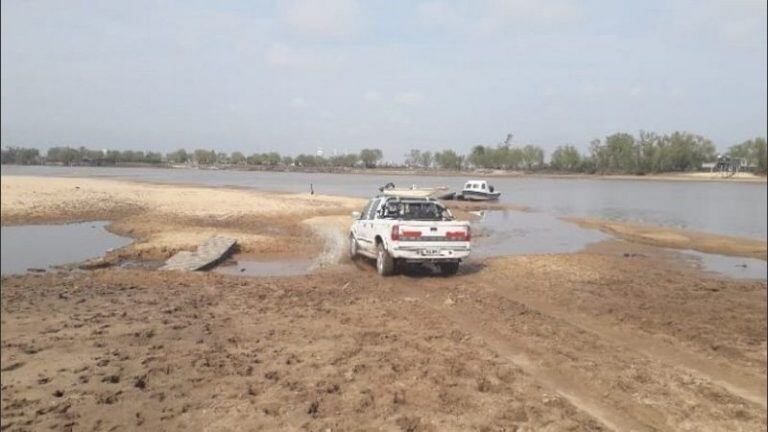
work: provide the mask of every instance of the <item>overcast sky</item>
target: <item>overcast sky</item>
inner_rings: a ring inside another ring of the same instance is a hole
[[[517,143],[541,145],[549,152],[560,144],[573,144],[585,150],[590,140],[615,132],[690,130],[710,138],[722,149],[753,136],[766,136],[766,1],[603,1],[539,0],[395,1],[315,0],[293,1],[2,1],[2,144],[44,148],[60,145],[163,151],[203,147],[250,153],[276,150],[282,153],[356,151],[366,147],[384,148],[385,159],[398,160],[409,148],[469,150],[474,144],[496,144],[513,132]]]

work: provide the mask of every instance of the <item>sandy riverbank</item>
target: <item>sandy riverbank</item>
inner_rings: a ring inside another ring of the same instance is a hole
[[[443,278],[414,273],[383,279],[367,263],[343,264],[313,275],[287,278],[242,278],[203,273],[183,274],[117,269],[4,278],[2,293],[2,425],[8,430],[136,428],[202,430],[409,430],[438,431],[479,430],[665,430],[765,430],[766,284],[713,279],[679,271],[632,244],[617,244],[611,249],[570,255],[505,258],[465,267],[457,278]]]
[[[361,209],[365,203],[363,199],[323,195],[267,193],[241,188],[226,188],[153,184],[149,183],[87,178],[52,178],[13,176],[1,176],[0,181],[1,192],[0,213],[4,225],[35,223],[57,223],[84,220],[110,220],[112,232],[136,238],[138,242],[112,255],[123,257],[166,258],[178,250],[191,248],[216,233],[236,238],[242,251],[249,253],[278,253],[306,255],[316,253],[322,245],[306,240],[314,229],[311,218],[322,216],[335,216],[341,224],[349,223],[349,213]],[[528,207],[493,203],[483,203],[454,201],[448,204],[458,217],[469,219],[476,217],[468,212],[487,209],[529,211]]]
[[[50,178],[3,176],[0,180],[2,196],[0,207],[3,224],[34,223],[56,223],[80,220],[111,220],[111,231],[136,238],[138,242],[118,252],[124,256],[138,256],[146,258],[166,258],[177,250],[190,248],[216,233],[235,237],[244,252],[265,253],[294,253],[306,248],[310,253],[318,249],[302,238],[308,235],[307,227],[299,223],[304,219],[317,216],[347,214],[362,207],[364,201],[359,199],[318,195],[277,194],[240,189],[150,184],[115,180],[70,178]]]
[[[110,219],[115,230],[129,232],[139,240],[123,253],[164,256],[209,232],[229,232],[256,254],[276,251],[278,244],[312,244],[311,254],[336,256],[321,271],[301,277],[247,278],[208,273],[159,272],[115,267],[86,272],[66,271],[3,278],[0,293],[2,317],[2,430],[80,429],[215,430],[399,430],[406,431],[517,430],[758,431],[766,428],[766,283],[713,277],[681,265],[673,253],[636,240],[603,242],[579,253],[498,258],[466,263],[457,277],[443,278],[416,269],[390,278],[379,278],[369,262],[338,259],[335,241],[363,201],[349,198],[281,195],[234,189],[154,185],[94,179],[43,179],[3,176],[0,206],[3,223],[64,222],[80,219]]]
[[[764,240],[752,239],[706,233],[674,228],[598,219],[570,217],[566,217],[562,220],[573,222],[585,228],[597,229],[622,239],[656,246],[680,249],[690,249],[702,252],[733,256],[738,256],[766,260],[768,256],[768,243]]]

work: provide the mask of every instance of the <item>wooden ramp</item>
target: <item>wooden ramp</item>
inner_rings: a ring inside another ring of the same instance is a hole
[[[187,251],[181,251],[170,258],[160,270],[170,270],[193,271],[202,270],[211,267],[226,257],[233,249],[237,240],[222,236],[215,236],[210,238],[198,246],[197,250],[193,252]]]

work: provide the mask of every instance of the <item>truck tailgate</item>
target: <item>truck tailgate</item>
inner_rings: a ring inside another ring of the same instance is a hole
[[[465,221],[401,221],[397,227],[399,241],[404,242],[458,242],[464,243],[470,241],[471,235],[469,223]]]

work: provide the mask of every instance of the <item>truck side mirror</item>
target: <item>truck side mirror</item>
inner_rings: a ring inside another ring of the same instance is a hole
[[[352,211],[351,214],[352,219],[360,219],[361,215],[361,212],[356,211]]]

